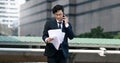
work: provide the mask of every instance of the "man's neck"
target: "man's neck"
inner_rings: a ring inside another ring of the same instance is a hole
[[[58,20],[56,19],[57,22],[63,22],[63,20]]]

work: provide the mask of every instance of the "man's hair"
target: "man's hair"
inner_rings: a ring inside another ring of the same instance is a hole
[[[52,10],[53,14],[55,14],[58,10],[62,10],[63,14],[64,13],[64,9],[62,5],[57,5],[55,6],[54,6]]]

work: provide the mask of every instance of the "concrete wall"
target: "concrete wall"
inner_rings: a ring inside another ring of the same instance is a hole
[[[120,31],[120,23],[119,19],[120,21],[119,15],[120,17],[120,0],[51,0],[51,2],[46,0],[33,0],[29,1],[23,5],[21,7],[21,11],[20,26],[21,24],[20,29],[20,35],[25,36],[29,34],[33,35],[34,36],[41,36],[43,31],[44,25],[47,20],[53,16],[51,12],[51,7],[52,9],[54,5],[58,4],[62,4],[64,6],[65,10],[65,15],[69,17],[69,20],[73,27],[73,30],[76,35],[80,34],[81,33],[90,32],[90,29],[93,28],[97,27],[98,26],[102,26],[100,27],[104,28],[104,32],[116,32]]]
[[[120,23],[119,19],[120,21],[119,15],[120,17],[120,10],[119,12],[120,8],[120,0],[113,0],[115,1],[111,0],[77,0],[76,3],[77,3],[76,14],[77,15],[76,18],[76,28],[75,26],[76,30],[75,29],[77,35],[78,34],[86,32],[89,32],[91,28],[98,27],[96,26],[100,26],[105,29],[103,30],[106,32],[113,32],[120,31],[120,25],[117,24]]]
[[[32,0],[30,1],[25,4],[21,6],[21,13],[20,17],[21,15],[20,20],[20,35],[25,36],[31,34],[29,35],[36,36],[41,36],[42,34],[43,29],[45,21],[47,18],[47,13],[48,9],[47,11],[48,7],[47,8],[48,4],[47,4],[46,0]]]
[[[66,7],[65,8],[65,15],[67,15],[67,17],[70,12],[70,6],[67,6],[66,5],[70,4],[69,3],[69,0],[65,0],[53,1],[52,2],[45,0],[32,0],[28,2],[21,6],[21,14],[20,12],[21,16],[20,14],[21,18],[20,16],[20,22],[19,35],[24,36],[28,35],[37,36],[42,36],[42,34],[45,22],[48,20],[49,20],[49,18],[53,17],[51,10],[52,9],[54,5],[59,4],[63,5],[63,6],[66,6]],[[70,22],[74,20],[73,18]]]

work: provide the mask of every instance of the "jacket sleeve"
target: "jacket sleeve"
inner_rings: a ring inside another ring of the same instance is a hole
[[[48,21],[47,21],[44,26],[44,28],[42,38],[45,43],[45,39],[50,36],[48,34],[49,25]]]
[[[71,39],[75,38],[74,37],[74,33],[73,33],[71,24],[69,22],[69,25],[66,29],[66,33],[68,38]]]

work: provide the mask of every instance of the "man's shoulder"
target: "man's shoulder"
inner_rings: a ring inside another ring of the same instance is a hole
[[[51,18],[47,20],[48,23],[55,22],[55,18]]]

